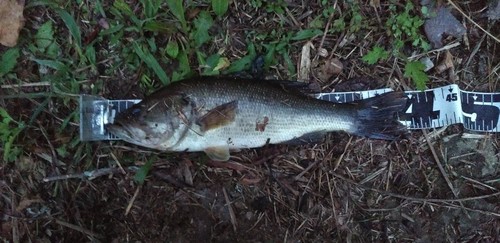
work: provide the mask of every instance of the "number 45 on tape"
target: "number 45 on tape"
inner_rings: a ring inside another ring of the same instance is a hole
[[[404,93],[408,96],[408,101],[404,112],[399,114],[399,120],[410,129],[436,128],[453,124],[463,124],[465,129],[472,131],[483,132],[499,132],[500,102],[500,93],[487,93],[463,91],[459,89],[458,85],[450,85],[424,91],[408,91]],[[391,91],[390,89],[382,89],[378,90],[354,92],[332,93],[322,93],[317,95],[317,98],[327,100],[333,102],[347,102],[372,97],[377,94],[383,93]]]

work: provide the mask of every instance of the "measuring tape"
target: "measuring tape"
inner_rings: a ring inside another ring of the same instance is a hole
[[[404,92],[408,99],[404,112],[398,113],[398,120],[410,129],[436,128],[456,124],[463,124],[464,128],[470,131],[483,132],[499,132],[500,102],[500,93],[489,93],[462,91],[454,84],[424,91],[410,91]],[[128,100],[109,100],[94,96],[80,95],[80,141],[115,140],[119,139],[107,132],[104,125],[113,122],[115,115],[141,101],[136,99]],[[346,103],[368,98],[384,93],[393,91],[390,89],[376,89],[378,90],[344,92],[322,93],[316,94],[316,98],[336,103]]]

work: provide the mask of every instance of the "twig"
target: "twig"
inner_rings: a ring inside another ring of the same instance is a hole
[[[51,152],[51,158],[54,163],[55,162],[57,161],[57,153],[55,151],[54,147],[51,142],[48,136],[46,131],[45,130],[41,125],[39,128],[47,142]],[[55,166],[55,164],[53,163],[52,166]]]
[[[42,180],[45,182],[48,182],[60,180],[75,179],[75,178],[92,180],[98,177],[106,175],[111,174],[117,173],[122,171],[122,169],[118,168],[100,168],[102,169],[98,169],[91,171],[86,171],[82,173],[75,174],[61,175],[56,176],[46,177]],[[126,168],[128,169],[126,170],[136,171],[139,169],[135,166],[131,166]]]
[[[129,202],[129,203],[126,208],[125,214],[123,215],[127,216],[129,213],[131,209],[131,208],[137,197],[141,188],[142,188],[142,185],[139,185],[136,190],[133,196]]]
[[[113,159],[119,167],[122,172],[122,174],[126,174],[126,173],[121,164],[117,158],[114,154],[114,153],[111,152],[110,154]]]
[[[228,207],[228,209],[230,217],[234,232],[238,231],[237,230],[237,223],[235,214],[231,204],[232,204],[230,200],[229,199],[226,189],[223,186],[223,192],[227,207]]]
[[[408,57],[408,60],[412,60],[431,53],[439,52],[451,49],[455,47],[460,46],[460,44],[459,42],[456,42],[452,43],[437,49],[431,50],[425,53],[418,54]]]
[[[8,85],[1,85],[0,87],[3,89],[17,88],[24,87],[36,87],[45,86],[49,86],[51,85],[50,82],[46,81],[41,81],[43,82],[29,83],[18,84]]]
[[[334,170],[335,172],[338,168],[342,160],[347,152],[348,149],[352,141],[353,137],[354,136],[351,136],[348,142],[345,147],[343,152],[339,157],[335,163],[333,171]]]
[[[66,227],[80,232],[90,236],[90,237],[95,238],[104,238],[102,235],[95,233],[90,230],[84,228],[80,226],[76,225],[66,222],[56,219],[55,222],[61,225]]]
[[[295,24],[298,29],[301,29],[301,25],[296,19],[293,15],[291,11],[287,8],[289,7],[285,7],[285,10],[287,14],[291,19],[294,24]]]
[[[425,138],[430,149],[434,159],[439,169],[441,174],[444,178],[448,186],[452,192],[455,197],[458,198],[458,194],[454,188],[445,171],[433,146],[426,130],[422,130]]]
[[[323,48],[324,41],[325,39],[334,16],[334,12],[332,12],[329,17],[328,21],[325,27],[325,30],[321,39],[320,44],[317,50],[319,51],[320,50]],[[337,0],[336,0],[333,6],[334,6],[334,10],[336,10],[337,2]],[[318,54],[317,52],[313,60],[317,60]],[[333,54],[333,51],[332,52]]]
[[[300,173],[294,177],[294,180],[298,180],[306,173],[314,167],[319,163],[319,161],[315,161],[312,163],[305,169]]]
[[[423,134],[430,150],[438,167],[440,172],[445,180],[448,186],[452,192],[456,199],[457,197],[458,199],[458,193],[453,186],[444,168],[441,163],[437,154],[430,140],[428,135],[427,130],[423,129]],[[459,202],[461,206],[465,209],[465,207],[462,202]],[[467,211],[464,211],[467,215],[470,219],[470,216]]]
[[[331,181],[329,176],[328,173],[324,173],[326,174],[328,189],[331,202],[333,216],[335,220],[335,222],[337,225],[339,221],[338,217],[338,214],[335,207],[335,203],[333,195],[333,188],[331,185]],[[341,235],[340,228],[341,227],[335,227],[338,235]]]
[[[17,218],[13,217],[11,220],[12,224],[12,233],[13,241],[16,242],[20,242],[19,239],[20,239],[19,234],[19,223]],[[15,212],[16,206],[17,205],[16,200],[15,194],[12,190],[10,199],[11,203],[11,212]]]
[[[460,176],[463,178],[468,181],[475,183],[479,185],[487,188],[494,191],[498,191],[498,189],[494,187],[481,182],[471,178],[464,176]]]
[[[466,18],[473,24],[480,29],[485,33],[492,38],[497,42],[500,43],[500,39],[496,37],[483,28],[473,20],[460,9],[453,1],[449,0],[448,1],[449,5],[450,4]]]

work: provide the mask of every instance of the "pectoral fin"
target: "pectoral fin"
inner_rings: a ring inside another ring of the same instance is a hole
[[[198,119],[197,123],[200,127],[200,131],[203,132],[220,127],[227,125],[234,121],[236,116],[236,112],[238,105],[237,100],[231,102],[220,105],[212,109],[200,118]]]
[[[205,149],[204,151],[210,158],[211,159],[217,161],[225,161],[229,160],[230,156],[229,149],[230,148],[222,146],[224,147],[210,147]]]

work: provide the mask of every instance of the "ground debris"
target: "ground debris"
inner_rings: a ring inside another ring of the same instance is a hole
[[[496,20],[500,19],[500,0],[492,0],[494,1],[490,1],[489,8],[487,14],[489,19],[492,20]]]
[[[0,43],[8,47],[12,47],[16,45],[20,30],[23,28],[24,24],[23,10],[24,8],[24,0],[2,0],[0,3]]]
[[[439,48],[443,46],[442,39],[444,34],[452,36],[456,38],[460,38],[464,35],[466,30],[458,20],[451,14],[450,9],[443,7],[433,10],[430,12],[436,15],[425,21],[424,27],[427,37],[432,44],[434,48]]]

